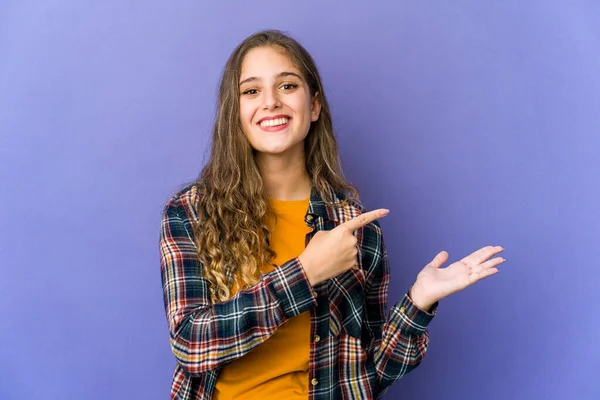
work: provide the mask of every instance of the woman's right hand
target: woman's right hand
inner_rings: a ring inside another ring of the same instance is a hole
[[[338,275],[342,273],[356,265],[357,247],[357,239],[353,233],[358,229],[370,223],[379,218],[386,216],[390,211],[386,209],[379,209],[367,212],[340,225],[329,231],[320,231],[315,234],[305,249],[298,257],[312,286]]]

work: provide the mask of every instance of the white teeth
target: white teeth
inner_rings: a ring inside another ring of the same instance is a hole
[[[260,126],[267,127],[271,126],[275,126],[282,125],[287,123],[289,119],[287,118],[279,118],[277,119],[265,120],[260,123]]]

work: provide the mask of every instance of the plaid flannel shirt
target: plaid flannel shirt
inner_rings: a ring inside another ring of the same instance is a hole
[[[243,356],[265,341],[287,320],[309,309],[311,317],[311,336],[309,370],[309,400],[342,399],[380,399],[393,383],[416,367],[425,355],[429,339],[426,329],[436,310],[425,312],[414,305],[407,294],[400,299],[386,316],[388,287],[390,280],[389,266],[380,226],[376,221],[356,231],[359,249],[356,267],[312,287],[297,257],[262,275],[258,283],[237,293],[230,300],[215,304],[211,302],[208,281],[202,278],[201,270],[203,266],[198,259],[191,224],[198,219],[195,209],[200,193],[196,185],[189,185],[174,195],[166,204],[162,217],[160,239],[161,273],[165,307],[172,351],[177,361],[172,382],[171,399],[211,399],[220,369],[225,365]],[[327,206],[313,187],[305,220],[306,224],[314,229],[306,236],[306,244],[318,230],[328,230],[365,212],[362,206],[354,202],[338,207]],[[330,191],[340,200],[340,195]]]

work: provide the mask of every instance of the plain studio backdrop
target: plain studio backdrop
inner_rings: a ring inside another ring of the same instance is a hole
[[[600,294],[600,206],[600,4],[596,1],[308,1],[43,1],[2,0],[0,12],[0,400],[47,399],[168,399],[174,364],[163,307],[158,246],[160,216],[164,203],[181,185],[195,178],[205,163],[215,109],[218,80],[228,55],[247,35],[269,27],[289,32],[312,53],[321,71],[331,106],[347,178],[358,186],[367,208],[388,207],[392,213],[382,221],[391,264],[390,306],[402,296],[423,266],[442,250],[450,252],[449,264],[486,245],[504,245],[506,261],[499,274],[443,301],[430,327],[431,344],[422,366],[395,384],[385,399],[600,399]]]

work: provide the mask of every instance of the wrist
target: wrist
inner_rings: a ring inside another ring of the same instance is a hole
[[[424,311],[429,311],[433,306],[436,302],[436,300],[431,298],[427,296],[422,287],[417,281],[410,287],[408,295],[414,304],[420,309]]]
[[[317,283],[315,278],[312,274],[312,272],[310,268],[309,268],[307,264],[307,260],[304,260],[301,255],[297,257],[297,258],[300,265],[303,270],[310,285],[313,286]]]

